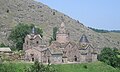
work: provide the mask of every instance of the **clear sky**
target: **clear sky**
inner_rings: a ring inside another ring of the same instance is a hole
[[[47,5],[53,9],[55,9],[69,16],[74,19],[78,20],[86,26],[87,26],[100,29],[113,30],[120,30],[120,0],[35,0],[41,2],[42,2],[42,3]]]

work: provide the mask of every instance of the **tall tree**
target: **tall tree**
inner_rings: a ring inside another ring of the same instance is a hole
[[[58,29],[59,28],[55,27],[53,29],[53,34],[49,41],[49,44],[51,44],[51,42],[56,40],[56,36]]]
[[[57,26],[56,28],[55,26],[53,29],[53,40],[56,40],[56,34],[58,30]]]

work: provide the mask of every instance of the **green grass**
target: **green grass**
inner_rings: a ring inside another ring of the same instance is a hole
[[[2,70],[8,70],[5,72],[22,72],[26,71],[24,70],[28,68],[33,64],[29,63],[17,62],[9,62],[11,63],[6,62],[1,65],[0,66],[0,72],[1,72],[1,68]],[[4,68],[5,69],[3,69],[3,68]]]
[[[118,58],[120,58],[120,55],[118,55]]]
[[[89,63],[77,64],[69,64],[61,65],[57,65],[55,66],[58,71],[59,69],[59,72],[120,72],[120,70],[114,68],[101,62],[97,62],[93,63]]]
[[[120,70],[112,67],[104,63],[100,62],[96,62],[92,63],[88,63],[76,64],[64,64],[52,65],[54,66],[57,71],[58,69],[58,72],[120,72]],[[6,68],[11,70],[9,72],[13,71],[16,72],[24,72],[25,68],[27,67],[27,68],[31,66],[32,64],[31,63],[27,63],[19,62],[20,63],[16,62],[11,62],[13,63],[4,63],[4,65],[8,66],[8,68]],[[9,68],[9,64],[10,65],[12,65],[12,68]]]

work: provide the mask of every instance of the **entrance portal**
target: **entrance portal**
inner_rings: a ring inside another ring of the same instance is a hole
[[[75,54],[74,59],[76,62],[77,60],[77,56]]]
[[[32,58],[32,61],[34,61],[34,58]]]

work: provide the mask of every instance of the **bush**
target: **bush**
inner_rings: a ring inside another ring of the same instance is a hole
[[[118,56],[117,49],[112,49],[108,47],[107,47],[102,50],[100,55],[98,55],[98,60],[103,62],[114,67],[118,67],[119,66],[118,63],[119,65],[119,60]]]
[[[87,69],[88,68],[87,65],[84,65],[83,68]]]

